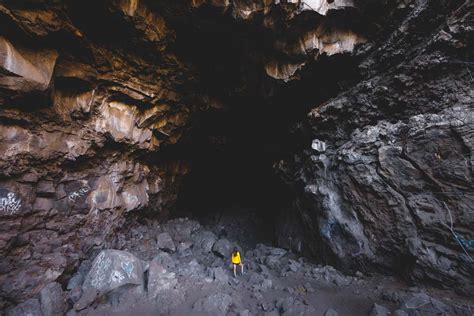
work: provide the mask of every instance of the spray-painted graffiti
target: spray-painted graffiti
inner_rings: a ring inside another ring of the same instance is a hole
[[[111,275],[110,278],[110,282],[120,282],[125,278],[121,272],[114,270]]]
[[[97,259],[97,261],[95,265],[96,269],[96,270],[93,277],[92,276],[91,284],[94,288],[98,289],[102,288],[104,280],[106,279],[106,271],[112,262],[113,261],[109,258],[105,258],[105,254],[102,252]]]
[[[17,197],[16,197],[15,193],[9,192],[6,197],[2,198],[0,198],[0,213],[2,213],[6,215],[12,215],[16,213],[20,210],[21,206],[21,199]]]
[[[75,203],[77,199],[77,198],[82,197],[87,194],[90,190],[91,188],[87,185],[78,190],[69,194],[68,198],[70,202]]]
[[[126,262],[122,262],[121,265],[122,269],[125,271],[130,279],[133,272],[134,266],[132,262],[124,261]]]

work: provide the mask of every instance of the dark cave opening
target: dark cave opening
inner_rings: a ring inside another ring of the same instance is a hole
[[[294,153],[310,147],[312,140],[306,129],[299,128],[309,110],[316,105],[321,104],[358,80],[357,58],[349,55],[321,56],[319,60],[308,64],[305,71],[298,73],[299,79],[284,84],[266,75],[263,69],[271,40],[267,36],[267,31],[253,24],[237,23],[230,17],[217,14],[207,7],[189,20],[177,22],[177,40],[175,48],[181,58],[197,69],[200,76],[198,89],[223,104],[223,108],[204,112],[194,119],[194,127],[180,144],[171,150],[174,157],[179,157],[191,163],[191,172],[186,177],[178,195],[176,216],[186,216],[198,219],[205,224],[219,226],[219,221],[232,220],[247,235],[255,235],[250,242],[261,241],[277,244],[278,238],[276,226],[288,218],[282,214],[289,212],[297,194],[277,174],[273,166],[278,161],[289,158]]]

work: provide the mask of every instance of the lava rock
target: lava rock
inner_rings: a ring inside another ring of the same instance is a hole
[[[390,313],[388,309],[384,306],[374,303],[374,304],[369,315],[372,316],[388,316]]]
[[[213,233],[209,231],[201,231],[194,236],[194,245],[197,247],[201,248],[203,252],[207,253],[211,252],[214,245],[217,239],[216,235]]]
[[[83,310],[90,306],[97,298],[99,295],[99,291],[95,288],[87,288],[82,292],[82,296],[81,297],[74,305],[74,310],[79,311]]]
[[[128,252],[116,250],[102,250],[95,259],[89,272],[86,277],[82,288],[84,292],[92,288],[98,289],[100,296],[124,285],[136,285],[143,286],[144,282],[144,271],[141,260]]]
[[[148,287],[148,295],[152,298],[159,296],[161,292],[167,291],[173,289],[177,285],[178,281],[173,272],[169,272],[156,260],[152,260],[149,267],[148,284],[147,289]]]
[[[65,295],[62,289],[60,284],[56,282],[52,282],[45,286],[40,292],[40,300],[42,313],[45,315],[63,315],[65,312]]]
[[[41,307],[40,303],[37,299],[31,298],[33,299],[29,299],[22,303],[12,308],[8,309],[5,313],[6,316],[23,316],[27,315],[36,316],[43,316],[42,308]]]
[[[176,260],[171,257],[171,255],[166,252],[161,252],[152,259],[161,265],[166,268],[171,268],[176,266]]]
[[[225,258],[229,258],[232,252],[233,248],[231,243],[226,239],[220,239],[213,245],[212,250],[215,253],[219,256]]]
[[[336,310],[332,309],[328,309],[325,313],[324,316],[339,316],[338,312]]]
[[[293,297],[287,297],[285,298],[281,298],[277,300],[276,305],[282,315],[288,315],[286,316],[295,315],[309,315],[314,313],[315,309],[311,305],[307,305],[298,299]]]
[[[193,309],[197,312],[203,312],[212,315],[225,315],[233,301],[232,297],[227,294],[217,293],[219,294],[214,294],[207,297],[199,300],[193,305]]]
[[[227,272],[221,267],[216,267],[218,268],[214,268],[210,269],[210,275],[213,279],[215,281],[224,284],[228,283],[229,279],[229,276]]]
[[[160,234],[157,236],[157,247],[162,250],[169,252],[173,252],[172,253],[176,251],[176,247],[169,233],[165,232]]]

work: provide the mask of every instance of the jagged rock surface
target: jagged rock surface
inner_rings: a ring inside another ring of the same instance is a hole
[[[191,170],[188,161],[163,153],[180,142],[201,112],[222,108],[222,96],[269,97],[314,69],[318,62],[326,63],[322,69],[332,73],[331,56],[345,54],[355,65],[348,82],[334,81],[330,73],[321,73],[321,87],[306,86],[318,92],[344,92],[312,110],[302,132],[313,139],[307,150],[276,166],[299,195],[277,239],[288,248],[298,251],[309,247],[318,258],[346,268],[396,270],[415,281],[428,280],[469,293],[472,288],[472,248],[464,252],[450,230],[450,210],[456,234],[467,240],[474,238],[472,208],[472,105],[471,72],[472,30],[472,1],[355,1],[151,1],[113,0],[93,1],[3,0],[0,6],[0,201],[0,308],[26,301],[17,311],[37,307],[37,300],[26,300],[40,293],[47,284],[63,280],[77,270],[80,261],[113,244],[126,245],[117,232],[131,212],[148,211],[163,219],[175,203],[182,178]],[[237,64],[230,74],[242,76],[218,94],[201,82],[200,69],[177,54],[178,32],[186,33],[186,25],[195,23],[205,34],[210,19],[235,25],[256,43],[237,49],[246,65],[231,59],[224,65]],[[208,232],[191,244],[181,235],[179,221],[169,232],[180,256],[187,258],[193,246],[211,254],[217,237]],[[280,271],[279,257],[284,254],[272,254],[265,263]],[[194,277],[204,271],[195,263],[181,273]],[[147,240],[145,252],[153,253],[156,240]],[[171,263],[162,252],[158,264]],[[193,227],[184,235],[191,236],[198,227]],[[137,230],[132,238],[139,238],[143,233]]]
[[[442,5],[427,1],[416,1],[410,14],[400,16],[399,25],[384,42],[376,43],[366,51],[358,51],[361,61],[359,67],[363,79],[351,88],[310,111],[307,121],[298,126],[314,139],[310,145],[291,160],[281,161],[277,167],[285,178],[301,193],[295,207],[302,218],[302,225],[306,230],[305,246],[334,264],[347,268],[369,269],[376,267],[385,271],[396,271],[407,279],[430,281],[439,286],[453,287],[467,294],[474,289],[473,279],[472,250],[465,241],[473,238],[474,219],[472,206],[474,202],[472,175],[474,124],[473,105],[472,77],[466,57],[473,48],[472,2],[455,1]]]

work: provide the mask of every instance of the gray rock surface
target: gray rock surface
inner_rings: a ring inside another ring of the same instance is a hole
[[[220,256],[224,258],[229,258],[231,254],[233,249],[233,245],[226,239],[220,239],[213,245],[212,250]]]
[[[144,286],[144,272],[141,260],[128,252],[116,250],[102,250],[94,260],[91,268],[86,277],[82,287],[84,292],[85,292],[92,288],[99,290],[99,296],[107,293],[115,289],[125,285],[129,285]]]
[[[214,294],[207,297],[199,300],[193,305],[193,309],[197,312],[202,312],[206,313],[210,315],[225,315],[233,301],[231,296],[225,294],[217,293],[219,294]]]
[[[62,289],[60,283],[54,282],[45,286],[40,292],[40,300],[41,308],[43,315],[63,315],[66,310],[66,301],[65,294]]]
[[[390,313],[390,311],[384,306],[374,303],[374,304],[369,315],[370,316],[388,316]]]
[[[165,269],[157,260],[153,260],[150,264],[148,276],[148,283],[147,287],[148,291],[148,295],[153,298],[154,298],[160,295],[164,292],[174,289],[178,282],[174,272],[170,272]]]
[[[176,251],[176,247],[170,234],[166,232],[162,233],[157,236],[157,245],[159,249],[170,252],[174,252]]]
[[[32,298],[14,307],[7,310],[6,309],[5,315],[8,316],[23,316],[27,315],[36,316],[44,316],[41,307],[40,303],[38,299],[34,299]]]

